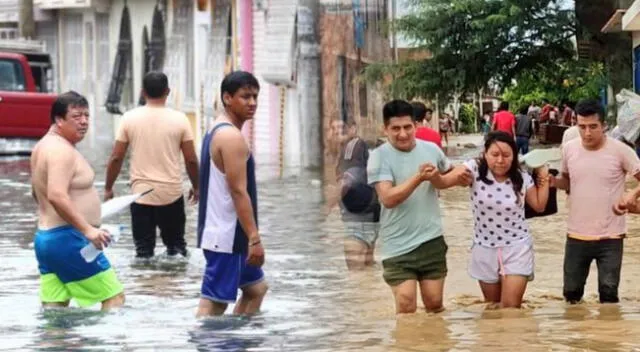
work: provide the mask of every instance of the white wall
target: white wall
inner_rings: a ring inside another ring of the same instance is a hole
[[[142,83],[142,62],[144,53],[142,47],[142,35],[145,24],[150,35],[153,12],[156,1],[152,0],[137,0],[135,1],[128,1],[129,13],[130,11],[132,45],[133,50],[132,54],[133,78],[134,102],[137,102]],[[109,22],[110,34],[110,49],[111,65],[108,69],[112,72],[119,39],[121,18],[124,5],[124,0],[113,0],[110,10],[110,18]]]
[[[261,87],[260,93],[258,99],[258,105],[253,124],[254,132],[254,152],[257,164],[265,165],[277,162],[277,155],[278,149],[273,147],[272,139],[278,139],[278,128],[271,123],[271,117],[270,112],[273,104],[279,105],[279,101],[270,101],[270,90],[271,85],[266,82],[262,76],[265,72],[267,56],[267,50],[265,41],[266,33],[266,19],[265,12],[255,9],[253,13],[254,73],[258,80]]]

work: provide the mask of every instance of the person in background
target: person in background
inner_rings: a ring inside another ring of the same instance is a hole
[[[527,115],[529,115],[529,116],[532,121],[534,133],[534,137],[539,131],[540,119],[541,109],[537,104],[536,102],[532,102],[529,107]]]
[[[561,121],[563,125],[570,126],[574,125],[573,124],[574,117],[575,113],[572,107],[574,105],[569,102],[565,102],[563,105],[562,117]]]
[[[147,259],[153,257],[155,248],[158,227],[168,256],[181,256],[185,258],[188,254],[185,233],[186,218],[183,185],[181,155],[191,183],[189,199],[192,205],[198,202],[198,163],[191,126],[186,115],[166,106],[167,99],[170,92],[167,76],[161,72],[148,72],[143,79],[143,95],[147,104],[126,112],[123,116],[107,168],[105,186],[105,200],[111,199],[114,195],[113,186],[120,172],[128,149],[131,148],[130,177],[132,193],[139,193],[152,189],[151,193],[138,199],[130,206],[132,229],[136,253],[136,258]]]
[[[415,134],[416,138],[425,141],[434,143],[442,149],[442,141],[439,133],[429,127],[428,127],[432,117],[432,110],[427,108],[423,103],[419,102],[413,102],[412,104],[414,111],[414,117],[417,128]]]
[[[485,112],[483,116],[482,123],[482,128],[483,134],[486,138],[486,136],[491,130],[491,112]]]
[[[500,103],[498,110],[494,116],[492,128],[493,131],[502,131],[508,134],[513,138],[515,138],[515,132],[516,124],[515,117],[509,110],[509,103],[505,101]]]
[[[443,114],[439,121],[439,131],[442,138],[449,147],[448,136],[448,135],[451,129],[451,121],[449,116],[447,113],[443,113]]]
[[[374,264],[374,250],[378,236],[380,208],[374,187],[368,185],[366,170],[369,152],[367,143],[358,136],[356,121],[350,120],[346,124],[348,139],[341,152],[336,170],[337,182],[339,186],[340,198],[339,202],[342,219],[347,232],[344,244],[345,259],[348,269],[361,269]]]
[[[549,102],[547,99],[543,99],[542,102],[542,106],[543,106],[540,113],[540,118],[539,122],[542,124],[544,123],[548,123],[550,118],[550,112],[553,108],[553,107]]]
[[[523,106],[516,117],[516,137],[517,151],[523,155],[528,153],[529,149],[529,141],[533,134],[533,126],[532,121],[530,117],[527,113],[529,107]]]

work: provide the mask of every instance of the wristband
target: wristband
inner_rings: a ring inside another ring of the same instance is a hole
[[[251,247],[261,243],[261,241],[259,240],[255,242],[249,244],[249,247]]]

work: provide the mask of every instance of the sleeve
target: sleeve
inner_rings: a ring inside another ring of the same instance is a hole
[[[523,189],[525,194],[530,188],[535,186],[535,184],[531,175],[527,172],[522,172],[523,182]]]
[[[434,147],[434,150],[436,150],[438,154],[438,159],[437,166],[440,173],[445,173],[449,171],[453,168],[453,166],[442,150],[442,149]]]
[[[376,183],[384,181],[395,181],[389,164],[383,157],[380,152],[379,148],[371,153],[368,160],[367,173],[367,177],[369,185],[373,185]]]
[[[625,145],[618,144],[618,148],[622,149],[621,150],[622,154],[622,162],[624,171],[628,174],[634,176],[640,173],[640,160],[637,155],[635,150]]]
[[[129,127],[127,115],[125,114],[121,120],[116,136],[116,141],[122,142],[125,143],[129,143],[130,140],[129,135]]]
[[[478,163],[476,159],[470,159],[466,161],[463,164],[466,168],[472,172],[474,176],[477,176],[478,172]]]
[[[470,159],[461,164],[463,165],[469,170],[470,170],[473,176],[473,183],[478,178],[479,174],[479,170],[478,163],[476,159]]]
[[[183,122],[184,120],[183,129],[183,133],[181,142],[185,142],[192,141],[194,140],[193,133],[191,127],[191,125],[186,115],[183,115]]]
[[[568,173],[567,156],[568,155],[567,151],[568,149],[566,144],[562,146],[561,151],[561,161],[560,172],[561,174]]]

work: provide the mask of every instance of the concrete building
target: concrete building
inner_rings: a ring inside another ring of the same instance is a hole
[[[319,54],[316,32],[316,14],[312,0],[291,1],[286,0],[35,0],[35,6],[50,16],[52,26],[56,31],[52,38],[55,53],[62,65],[56,68],[60,91],[77,90],[89,98],[95,125],[91,130],[90,142],[113,139],[122,113],[140,104],[140,93],[144,74],[151,69],[160,69],[167,73],[171,88],[170,105],[186,113],[190,119],[197,144],[211,125],[212,120],[222,109],[219,87],[225,74],[240,69],[252,72],[258,77],[261,87],[258,111],[255,118],[243,131],[255,155],[259,172],[266,177],[295,173],[305,168],[321,167],[320,130]]]
[[[39,40],[45,43],[46,50],[50,52],[54,70],[56,73],[58,59],[56,49],[58,45],[57,36],[58,29],[55,11],[53,11],[36,6],[34,6],[33,13],[33,18],[35,22],[35,38],[30,38]],[[20,0],[0,0],[0,39],[13,39],[19,37],[18,28],[20,5]],[[53,81],[53,88],[59,87],[57,78],[54,74]]]
[[[393,52],[390,38],[385,31],[385,24],[390,18],[388,1],[371,1],[365,2],[322,0],[319,21],[322,73],[322,107],[324,160],[325,180],[335,180],[335,167],[340,150],[339,135],[343,124],[350,120],[356,121],[360,135],[373,144],[381,132],[382,120],[382,108],[384,100],[382,93],[377,87],[362,80],[360,74],[368,64],[393,60]]]

